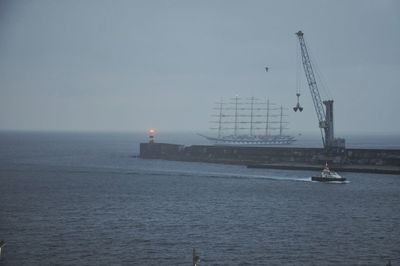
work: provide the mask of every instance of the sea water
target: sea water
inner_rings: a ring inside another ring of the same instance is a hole
[[[144,134],[88,133],[37,133],[1,132],[0,137],[0,240],[6,241],[0,261],[1,265],[191,265],[193,247],[201,258],[201,265],[385,265],[390,258],[393,265],[400,265],[400,176],[374,174],[340,173],[350,181],[346,184],[327,184],[309,181],[313,171],[294,171],[263,169],[249,169],[244,166],[137,159],[139,142],[147,141]],[[396,147],[398,138],[353,137],[351,145],[361,147]],[[193,134],[176,133],[163,136],[166,142],[188,144],[201,144],[204,140]],[[302,144],[309,145],[313,141],[306,139]]]

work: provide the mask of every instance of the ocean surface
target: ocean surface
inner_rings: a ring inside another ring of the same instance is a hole
[[[313,171],[292,171],[261,169],[251,169],[241,166],[155,160],[144,160],[137,158],[139,143],[147,141],[145,134],[89,133],[42,133],[0,132],[0,240],[6,241],[0,261],[1,265],[191,265],[193,247],[200,256],[202,265],[385,265],[390,258],[393,265],[400,265],[400,176],[372,174],[342,173],[350,182],[344,184],[325,184],[309,181]],[[399,136],[354,136],[348,138],[348,146],[363,148],[400,148]],[[201,144],[205,141],[194,134],[171,133],[162,137],[160,141],[188,144]],[[318,146],[321,139],[302,137],[295,145]]]

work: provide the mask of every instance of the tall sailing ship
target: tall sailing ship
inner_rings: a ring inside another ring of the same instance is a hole
[[[267,99],[263,100],[254,97],[243,99],[237,96],[229,101],[220,100],[213,109],[218,113],[211,115],[217,119],[210,122],[214,125],[211,129],[217,131],[217,136],[213,137],[201,135],[216,145],[245,145],[257,146],[280,145],[286,145],[291,144],[295,141],[294,137],[282,133],[287,127],[288,122],[284,119],[288,116],[283,112],[287,109],[282,106],[278,106]]]

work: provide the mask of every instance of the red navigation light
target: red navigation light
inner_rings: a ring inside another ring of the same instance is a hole
[[[156,133],[155,129],[152,128],[148,130],[148,133],[149,137],[154,137]]]

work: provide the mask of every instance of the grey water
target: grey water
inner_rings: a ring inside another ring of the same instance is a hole
[[[385,265],[390,258],[393,265],[400,265],[400,176],[372,174],[341,173],[350,181],[346,184],[323,184],[309,181],[313,171],[291,171],[260,169],[248,169],[243,166],[137,159],[139,143],[147,140],[144,134],[90,133],[46,133],[0,132],[0,240],[6,240],[0,260],[1,265],[191,265],[192,248],[196,248],[201,260],[201,265]],[[373,137],[353,136],[349,144],[358,147],[395,147],[400,143],[398,137]],[[195,134],[170,134],[161,140],[186,144],[203,142]]]

